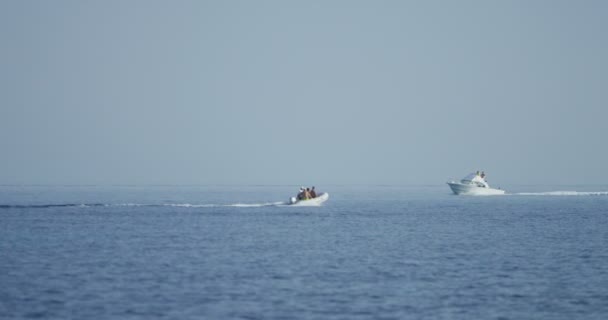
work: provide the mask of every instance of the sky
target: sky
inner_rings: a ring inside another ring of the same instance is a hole
[[[249,185],[398,184],[442,184],[476,170],[485,170],[491,184],[608,184],[608,36],[608,1],[247,1],[66,1],[4,0],[0,2],[0,184],[242,184]]]

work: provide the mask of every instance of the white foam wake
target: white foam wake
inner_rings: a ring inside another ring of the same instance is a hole
[[[272,203],[268,203],[250,204],[240,203],[224,205],[220,205],[220,206],[229,207],[263,207],[278,206],[287,205],[287,203],[285,202],[274,202]]]
[[[135,203],[113,204],[109,204],[105,206],[115,206],[138,207],[171,207],[194,208],[206,208],[229,207],[266,207],[287,205],[289,203],[283,202],[270,202],[266,203],[245,203],[223,204],[192,204],[188,203],[154,204],[141,204]]]
[[[289,204],[286,202],[270,202],[268,203],[245,203],[223,204],[192,204],[188,203],[170,204],[152,204],[130,203],[73,203],[37,204],[0,204],[0,209],[39,209],[71,207],[87,208],[92,207],[171,207],[194,208],[207,208],[230,207],[241,207],[245,208],[250,207],[261,207],[284,206]]]
[[[536,196],[608,196],[608,191],[581,192],[577,191],[553,191],[549,192],[529,192],[517,193],[513,193],[513,195]]]

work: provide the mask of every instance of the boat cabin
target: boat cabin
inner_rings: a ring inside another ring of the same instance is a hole
[[[483,178],[479,175],[475,173],[471,173],[462,179],[461,182],[463,184],[475,185],[479,187],[485,188],[489,188],[489,186],[485,180],[484,178]]]

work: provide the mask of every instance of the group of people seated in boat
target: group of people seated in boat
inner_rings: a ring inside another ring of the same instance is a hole
[[[313,186],[314,187],[310,188],[301,187],[297,196],[297,200],[307,200],[315,198],[317,196],[315,191],[315,187]]]
[[[481,178],[485,180],[485,178],[486,176],[484,171],[481,171],[481,174],[479,170],[478,172],[477,170],[476,175],[481,177]]]

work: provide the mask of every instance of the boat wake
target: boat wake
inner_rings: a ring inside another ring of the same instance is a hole
[[[108,204],[94,203],[84,204],[66,203],[64,204],[32,204],[20,205],[22,204],[14,205],[0,205],[0,209],[38,209],[50,208],[73,207],[103,207],[112,206]]]
[[[608,196],[608,191],[583,192],[575,191],[553,191],[549,192],[532,192],[514,193],[510,195],[534,196]]]
[[[115,204],[93,203],[85,203],[79,204],[75,203],[53,204],[26,204],[6,205],[0,204],[0,209],[35,209],[79,207],[83,208],[100,207],[168,207],[191,208],[208,208],[231,207],[251,208],[262,207],[268,207],[287,206],[288,202],[270,202],[268,203],[245,203],[223,204],[199,204],[181,203],[177,204],[173,203],[169,204],[147,204],[129,203]]]
[[[255,207],[268,207],[288,205],[286,202],[272,202],[270,203],[245,203],[223,204],[170,204],[152,205],[150,206],[173,207],[199,208],[206,208],[227,207],[240,207],[245,208],[250,207],[254,208]]]

